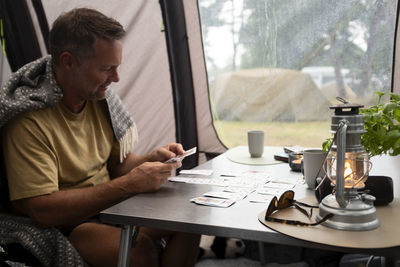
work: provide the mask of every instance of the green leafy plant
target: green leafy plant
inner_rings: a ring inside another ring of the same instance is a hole
[[[322,150],[326,152],[328,151],[330,146],[333,141],[333,137],[329,138],[328,138],[323,142],[322,146]]]
[[[360,109],[360,113],[364,115],[364,127],[366,131],[361,137],[361,144],[364,146],[370,157],[377,155],[386,154],[393,156],[400,154],[400,95],[389,93],[390,99],[388,103],[381,103],[383,96],[387,93],[377,92],[378,98],[377,104],[368,108],[364,108]],[[323,142],[322,147],[324,151],[327,151],[334,138],[328,138]]]
[[[400,154],[400,95],[389,93],[391,99],[386,103],[381,103],[382,97],[386,94],[381,92],[377,92],[378,96],[378,103],[370,108],[364,108],[359,111],[364,115],[364,127],[366,131],[362,136],[361,141],[363,145],[371,157],[372,156],[386,154],[393,156]]]

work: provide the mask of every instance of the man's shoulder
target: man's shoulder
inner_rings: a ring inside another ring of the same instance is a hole
[[[17,115],[8,122],[3,128],[8,131],[27,127],[31,127],[34,125],[49,125],[51,122],[50,118],[52,117],[53,111],[56,107],[54,106],[52,107],[47,107],[40,109],[23,112]]]

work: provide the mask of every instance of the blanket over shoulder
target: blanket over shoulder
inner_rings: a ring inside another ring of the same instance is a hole
[[[54,77],[50,54],[37,60],[27,64],[14,73],[9,80],[0,91],[0,128],[8,121],[20,113],[32,110],[39,109],[49,106],[52,106],[61,101],[63,94]],[[122,162],[133,146],[138,140],[138,135],[136,126],[131,116],[114,90],[110,89],[106,93],[106,99],[114,133],[117,139],[120,143],[120,161]]]

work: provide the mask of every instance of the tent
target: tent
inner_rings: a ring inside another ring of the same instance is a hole
[[[253,121],[289,121],[293,122],[309,120],[326,120],[330,117],[326,107],[330,106],[330,102],[317,87],[309,75],[295,70],[275,69],[269,69],[248,69],[219,75],[211,85],[213,103],[221,119],[230,120]]]

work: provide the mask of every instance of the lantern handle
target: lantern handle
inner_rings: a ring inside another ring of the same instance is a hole
[[[336,99],[344,104],[349,104],[349,102],[343,98],[338,96],[337,95]]]
[[[335,185],[336,191],[335,197],[337,202],[341,208],[345,208],[347,206],[347,202],[344,196],[344,171],[345,157],[346,139],[347,130],[349,123],[347,120],[343,119],[339,123],[339,128],[337,131],[338,135],[337,139],[337,143],[336,166],[336,181]]]
[[[319,174],[323,168],[325,175],[323,179],[321,181],[316,187],[314,190],[315,191],[319,189],[319,188],[322,184],[327,177],[328,179],[327,170],[325,169],[325,165],[327,161],[329,153],[331,152],[331,149],[337,138],[337,133],[342,126],[343,128],[343,125],[339,125],[339,127],[337,131],[335,132],[331,143],[330,144],[326,154],[324,160],[317,173],[315,178],[317,179]],[[340,98],[339,96],[338,98]]]

